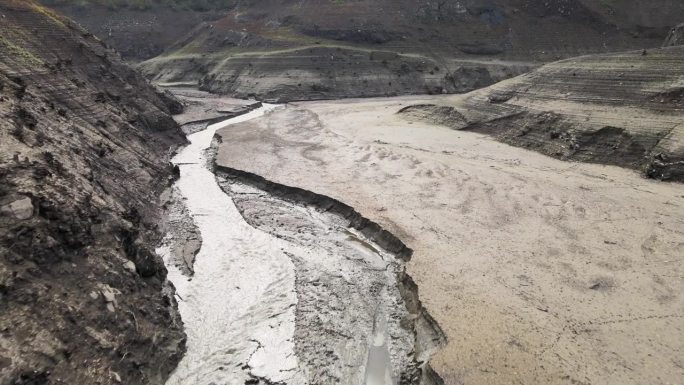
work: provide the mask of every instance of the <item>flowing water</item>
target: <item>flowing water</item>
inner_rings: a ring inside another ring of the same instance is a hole
[[[193,277],[186,276],[172,263],[168,245],[158,249],[167,262],[168,278],[176,287],[180,312],[188,337],[186,354],[166,385],[283,384],[294,385],[332,383],[355,385],[395,385],[397,377],[413,364],[414,332],[399,324],[410,318],[399,292],[396,280],[399,265],[395,259],[349,227],[343,219],[315,208],[281,199],[231,178],[217,177],[208,167],[208,153],[216,130],[261,116],[276,106],[266,105],[260,109],[209,127],[188,137],[190,143],[172,160],[180,169],[180,178],[175,184],[201,235],[202,246],[195,260]]]

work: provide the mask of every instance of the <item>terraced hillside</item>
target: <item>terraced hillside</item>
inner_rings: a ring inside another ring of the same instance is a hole
[[[214,22],[202,24],[171,47],[162,55],[143,63],[142,70],[157,82],[199,84],[203,90],[240,96],[252,95],[265,99],[289,100],[335,98],[346,96],[372,96],[414,93],[448,93],[469,91],[524,72],[542,63],[584,54],[661,46],[670,28],[684,20],[684,3],[665,0],[645,2],[630,0],[615,2],[600,0],[481,0],[415,1],[409,0],[317,1],[299,2],[283,0],[242,1],[224,17]]]
[[[157,195],[173,175],[167,157],[170,148],[184,143],[179,128],[169,114],[183,109],[175,99],[157,91],[101,42],[71,22],[28,0],[1,0],[0,5],[0,219],[0,384],[162,384],[183,353],[185,337],[176,313],[173,289],[165,284],[166,268],[153,250],[161,234],[157,226]]]
[[[684,181],[684,50],[684,45],[668,48],[579,57],[546,65],[533,72],[469,94],[454,97],[443,103],[407,107],[401,112],[406,116],[444,124],[459,130],[469,130],[489,134],[507,143],[528,148],[563,159],[618,165],[641,170],[651,177],[666,180]]]

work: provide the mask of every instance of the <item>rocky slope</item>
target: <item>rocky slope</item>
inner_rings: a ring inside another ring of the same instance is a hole
[[[75,24],[28,0],[1,0],[0,5],[0,183],[0,384],[162,384],[183,353],[185,337],[176,310],[173,289],[166,284],[166,269],[153,250],[159,239],[157,195],[173,175],[167,160],[169,149],[184,142],[181,132],[169,114],[183,108],[175,100],[149,86],[139,74],[127,67],[111,49]]]
[[[666,0],[646,2],[632,0],[617,2],[601,0],[485,0],[415,1],[411,0],[311,1],[305,3],[285,0],[242,1],[220,20],[200,25],[161,55],[142,64],[145,73],[160,83],[199,83],[204,90],[240,96],[252,94],[263,99],[293,100],[420,93],[448,93],[472,90],[524,72],[540,63],[583,54],[660,46],[669,29],[684,19],[684,3]]]
[[[562,159],[617,165],[641,170],[651,177],[666,180],[684,181],[684,79],[681,72],[684,67],[684,45],[668,48],[599,55],[591,55],[549,64],[528,74],[461,96],[457,96],[440,103],[409,106],[401,111],[406,116],[443,124],[458,129],[485,133],[507,143],[528,148]]]
[[[126,61],[137,62],[151,58],[160,54],[167,48],[202,22],[214,20],[220,17],[224,13],[217,13],[215,6],[201,5],[202,1],[170,0],[165,2],[120,0],[115,2],[96,0],[85,1],[63,0],[40,0],[42,4],[46,5],[76,21],[118,51]],[[228,2],[221,2],[221,9]]]

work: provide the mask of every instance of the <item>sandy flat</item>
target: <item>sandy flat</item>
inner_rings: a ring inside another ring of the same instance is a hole
[[[681,384],[684,372],[684,186],[647,180],[634,171],[608,166],[565,162],[503,144],[479,134],[456,131],[441,126],[406,121],[394,113],[410,103],[433,102],[440,97],[406,97],[402,98],[296,103],[262,118],[219,131],[223,141],[217,159],[218,164],[255,173],[278,183],[304,188],[339,199],[394,233],[415,251],[408,270],[419,286],[421,299],[448,336],[449,344],[433,358],[433,366],[447,384]]]

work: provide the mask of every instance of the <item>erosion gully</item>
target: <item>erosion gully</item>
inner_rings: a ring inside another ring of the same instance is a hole
[[[171,253],[176,231],[172,228],[158,251],[164,258],[169,272],[168,277],[176,288],[179,309],[188,337],[186,354],[166,385],[281,384],[345,384],[354,385],[437,384],[442,383],[426,362],[445,341],[443,333],[421,306],[415,285],[406,274],[404,265],[411,252],[398,239],[341,202],[307,191],[276,184],[252,174],[225,168],[213,169],[214,135],[218,129],[259,117],[279,107],[265,104],[259,108],[243,115],[215,124],[188,136],[189,144],[172,159],[180,169],[180,176],[173,187],[175,196],[191,219],[202,243],[192,266],[181,266],[188,261]]]

